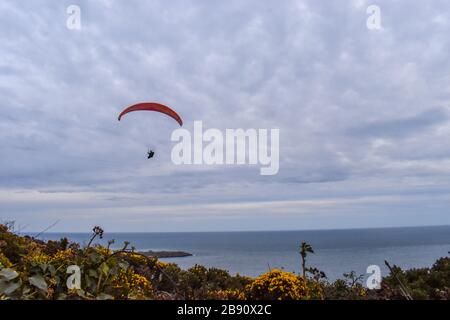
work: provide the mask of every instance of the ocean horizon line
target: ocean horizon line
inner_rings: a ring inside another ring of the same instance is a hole
[[[242,233],[287,232],[305,232],[346,231],[369,230],[383,230],[387,229],[391,230],[396,229],[407,229],[430,228],[443,228],[450,227],[449,223],[442,225],[417,225],[395,226],[388,226],[380,227],[382,226],[372,227],[360,227],[338,228],[327,228],[319,229],[315,228],[309,229],[278,229],[256,230],[225,230],[209,231],[203,230],[195,231],[113,231],[105,230],[105,233],[122,234],[167,234],[172,233],[176,234],[205,233]],[[38,231],[23,231],[18,233],[20,234],[29,235],[33,233],[40,234],[59,234],[63,233],[72,234],[89,234],[93,232],[87,231],[44,231],[46,232]]]

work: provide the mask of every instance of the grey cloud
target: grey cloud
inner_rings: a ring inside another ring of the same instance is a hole
[[[355,127],[348,130],[348,134],[373,137],[382,137],[395,138],[409,136],[417,134],[424,130],[432,128],[440,124],[442,124],[448,121],[448,115],[446,111],[442,109],[431,109],[412,116],[389,120],[382,120],[362,123]]]

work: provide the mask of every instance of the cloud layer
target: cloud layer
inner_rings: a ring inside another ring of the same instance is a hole
[[[437,0],[416,4],[405,1],[380,1],[382,30],[368,30],[366,25],[368,1],[231,1],[138,1],[104,1],[78,1],[81,11],[81,30],[69,30],[66,25],[68,2],[31,1],[19,4],[15,1],[3,1],[0,5],[0,207],[0,218],[14,219],[34,230],[41,229],[58,219],[62,222],[55,228],[64,231],[86,231],[96,223],[112,231],[155,231],[330,228],[436,224],[450,224],[449,203],[450,146],[449,141],[450,64],[449,59],[450,3]],[[280,172],[277,176],[261,177],[257,166],[198,167],[173,165],[170,160],[172,121],[163,117],[132,117],[118,124],[116,115],[124,106],[141,101],[159,101],[174,107],[183,117],[186,128],[192,129],[193,120],[202,120],[205,126],[213,128],[280,128]],[[156,149],[156,158],[150,161],[146,159],[147,148]]]

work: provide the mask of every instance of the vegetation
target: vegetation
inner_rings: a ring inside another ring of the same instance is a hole
[[[302,273],[303,277],[306,277],[306,271],[307,273],[306,266],[306,258],[308,253],[313,253],[314,255],[314,251],[311,245],[305,242],[302,242],[300,246],[300,251],[301,261]]]
[[[94,239],[103,237],[103,230],[99,227],[94,227],[91,239],[85,247],[70,242],[66,239],[45,242],[28,236],[21,236],[11,231],[8,225],[0,225],[0,299],[170,299],[246,299],[269,300],[346,299],[450,299],[450,257],[441,258],[430,268],[403,270],[396,266],[391,267],[391,274],[382,280],[381,288],[377,290],[366,289],[362,284],[363,278],[352,272],[344,274],[344,278],[331,282],[327,281],[325,273],[315,268],[306,267],[307,253],[314,253],[313,249],[308,243],[302,243],[300,247],[301,269],[299,274],[274,269],[256,278],[245,277],[238,274],[233,276],[224,270],[197,265],[187,270],[183,270],[174,264],[161,262],[157,258],[139,253],[126,242],[120,250],[113,251],[109,248],[113,241],[109,242],[107,246],[94,245]],[[69,288],[67,283],[71,274],[67,273],[68,267],[73,265],[80,266],[81,286]]]

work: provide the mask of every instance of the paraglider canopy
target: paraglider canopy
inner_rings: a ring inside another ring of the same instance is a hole
[[[180,116],[173,110],[167,106],[157,103],[152,103],[146,102],[148,103],[139,103],[128,107],[121,112],[118,118],[119,122],[123,116],[128,113],[136,111],[154,111],[159,112],[165,114],[169,116],[178,122],[179,125],[182,126],[183,122]]]

